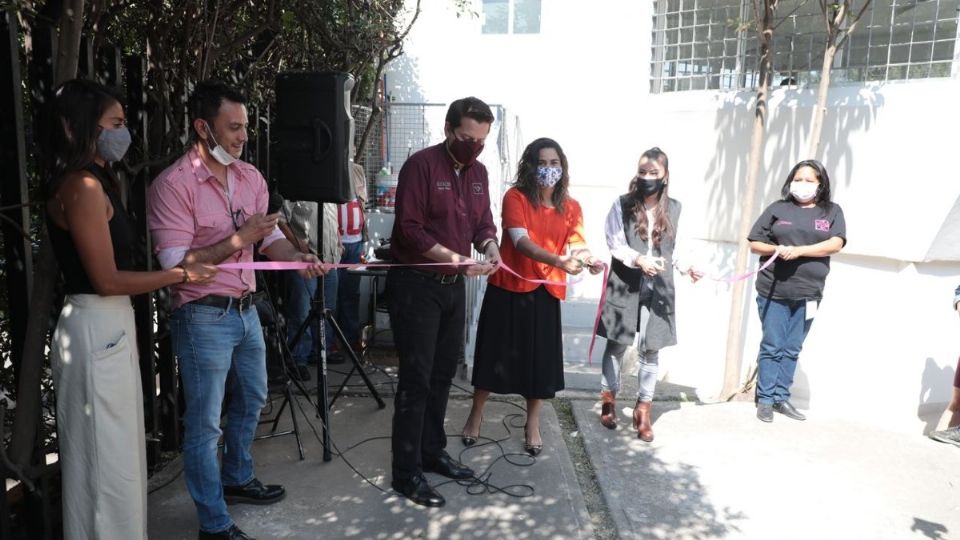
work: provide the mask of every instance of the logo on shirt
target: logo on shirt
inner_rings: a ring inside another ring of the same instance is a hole
[[[783,226],[787,226],[792,225],[792,222],[787,220],[782,219],[778,219],[774,224],[774,226],[780,225]]]
[[[815,230],[820,231],[830,231],[830,222],[827,220],[819,219],[814,221]]]
[[[481,183],[473,183],[472,186],[473,194],[476,195],[482,195],[483,193],[483,184]]]
[[[437,191],[452,191],[452,182],[448,180],[438,180],[435,184]]]

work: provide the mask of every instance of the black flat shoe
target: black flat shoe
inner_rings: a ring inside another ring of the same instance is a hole
[[[421,474],[409,479],[399,480],[393,480],[391,486],[395,491],[417,504],[428,507],[441,507],[445,505],[445,501],[444,497],[431,487],[423,475]]]
[[[474,471],[468,467],[458,462],[449,456],[446,452],[442,451],[439,457],[425,458],[422,461],[422,467],[424,472],[432,472],[456,480],[468,479],[474,477]]]
[[[801,413],[788,401],[784,401],[782,402],[774,403],[773,410],[790,418],[800,421],[806,420],[806,416]]]
[[[534,457],[538,456],[541,452],[543,448],[542,439],[542,434],[540,434],[541,438],[541,444],[534,445],[530,443],[527,437],[527,426],[525,423],[524,430],[525,439],[524,442],[524,449],[529,455]]]
[[[757,418],[762,421],[768,423],[773,422],[773,406],[770,404],[757,404]]]
[[[255,478],[243,486],[223,486],[224,500],[228,505],[246,503],[244,504],[266,505],[275,503],[283,499],[285,495],[285,489],[280,485],[265,485]]]
[[[216,533],[211,533],[201,530],[199,533],[199,540],[255,540],[254,538],[247,535],[235,525],[232,525],[229,529]]]

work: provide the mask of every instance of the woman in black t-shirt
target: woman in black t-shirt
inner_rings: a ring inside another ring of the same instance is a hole
[[[758,358],[757,395],[757,417],[763,422],[772,422],[774,410],[799,421],[806,418],[788,401],[799,354],[821,299],[826,277],[830,269],[830,256],[840,251],[846,243],[845,221],[840,206],[832,202],[829,176],[821,163],[815,160],[806,160],[795,165],[788,175],[781,191],[782,199],[768,206],[754,224],[748,236],[752,252],[761,255],[761,264],[776,252],[775,262],[758,274],[756,281],[757,301],[763,332]]]

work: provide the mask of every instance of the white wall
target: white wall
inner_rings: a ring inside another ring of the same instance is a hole
[[[814,415],[832,414],[914,434],[927,427],[917,412],[938,412],[949,398],[953,371],[959,351],[957,314],[951,310],[952,293],[960,278],[960,258],[960,247],[952,244],[960,217],[960,185],[956,170],[957,136],[937,127],[960,125],[960,79],[843,86],[831,90],[821,155],[832,177],[835,199],[845,210],[850,245],[834,259],[824,300],[801,357],[795,393]],[[684,203],[681,233],[692,238],[714,275],[732,273],[753,110],[752,93],[702,91],[657,95],[649,94],[651,2],[543,0],[541,35],[482,35],[480,20],[456,16],[449,2],[428,1],[405,49],[406,54],[388,73],[389,90],[397,99],[446,103],[469,94],[500,104],[519,117],[524,143],[542,135],[557,139],[564,148],[571,163],[572,193],[584,207],[588,238],[595,250],[605,255],[602,221],[615,196],[626,189],[641,151],[656,144],[671,156],[671,195]],[[730,295],[729,286],[704,281],[696,286],[682,284],[678,291],[680,345],[662,352],[664,378],[697,388],[704,399],[717,394],[722,380]],[[772,93],[760,194],[752,220],[776,195],[790,167],[804,157],[815,89],[776,89]],[[746,300],[744,374],[754,362],[760,331],[752,292]],[[598,298],[599,279],[588,279],[573,288],[573,297]]]

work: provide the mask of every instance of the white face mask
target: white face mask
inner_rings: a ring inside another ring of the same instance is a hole
[[[818,191],[819,185],[811,182],[792,181],[790,188],[790,193],[799,203],[808,203],[814,199]]]
[[[207,128],[209,138],[213,143],[213,147],[211,148],[208,142],[208,147],[211,155],[215,160],[225,166],[228,166],[238,160],[221,146],[218,144],[213,135],[213,133],[208,123],[204,122]]]

